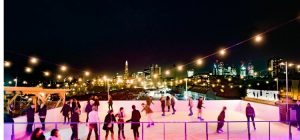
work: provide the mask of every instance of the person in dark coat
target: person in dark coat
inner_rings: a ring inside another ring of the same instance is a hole
[[[253,124],[254,130],[256,130],[254,118],[255,118],[255,113],[254,108],[250,105],[252,104],[248,103],[246,109],[247,124],[250,128],[250,117],[251,119]]]
[[[199,97],[197,106],[198,112],[198,119],[203,120],[204,120],[202,117],[202,112],[203,102],[203,98],[201,97]]]
[[[298,100],[295,106],[292,107],[292,109],[296,111],[296,116],[298,128],[298,131],[300,131],[300,100]]]
[[[69,119],[69,114],[71,110],[69,103],[65,102],[64,106],[63,106],[61,111],[59,111],[63,114],[64,118],[64,123],[66,123],[66,119],[68,119],[68,123],[69,121],[70,117]]]
[[[27,135],[30,135],[32,132],[32,127],[34,122],[35,110],[35,105],[33,104],[32,103],[26,111],[27,115],[26,113],[27,117],[27,119],[28,125],[27,123],[26,131]]]
[[[226,106],[224,106],[221,112],[218,117],[217,134],[218,133],[219,133],[223,132],[222,128],[224,125],[225,118],[225,114]]]
[[[163,112],[162,116],[165,116],[165,111],[166,101],[163,95],[162,95],[160,99],[161,103],[162,112]]]
[[[89,118],[89,114],[92,110],[92,109],[94,102],[93,100],[89,100],[87,103],[85,110],[86,114],[87,114],[86,121],[87,123]],[[98,108],[98,107],[97,106],[97,108]]]
[[[42,124],[42,130],[45,130],[45,121],[47,113],[47,108],[45,104],[43,103],[39,106],[38,111],[39,117]]]
[[[77,107],[76,107],[73,113],[72,115],[71,113],[71,124],[70,124],[72,131],[71,140],[77,140],[78,138],[78,122],[81,122],[79,121],[80,109]]]
[[[176,111],[175,106],[175,101],[176,103],[175,98],[172,94],[171,99],[171,104],[173,112],[172,114],[174,115]]]
[[[32,134],[31,139],[32,140],[46,140],[46,137],[45,137],[41,128],[36,128]]]
[[[111,132],[111,139],[113,140],[114,138],[114,134],[113,127],[114,129],[114,124],[116,121],[116,119],[113,113],[113,110],[109,110],[107,115],[106,116],[104,121],[103,130],[106,130],[105,140],[109,139],[108,138],[109,132]]]
[[[140,126],[140,122],[139,124],[141,116],[141,115],[139,111],[140,110],[136,110],[136,106],[134,105],[132,105],[132,110],[133,108],[131,119],[130,119],[125,122],[132,122],[131,124],[131,128],[133,131],[134,136],[135,140],[137,140],[139,137],[139,133],[138,129]]]

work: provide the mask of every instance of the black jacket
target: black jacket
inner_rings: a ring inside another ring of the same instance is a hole
[[[300,105],[296,105],[291,108],[296,111],[296,117],[299,118],[300,118]]]
[[[75,112],[71,115],[71,122],[79,122],[79,113]]]
[[[141,115],[139,111],[137,110],[133,110],[132,113],[131,119],[126,121],[127,122],[140,122]],[[131,129],[134,129],[139,127],[141,125],[138,123],[132,123],[131,125]]]
[[[66,116],[67,116],[71,110],[70,105],[66,104],[64,104],[64,106],[63,106],[61,111],[65,117]]]
[[[110,122],[116,122],[116,119],[114,115],[112,114],[113,115],[107,114],[104,121],[103,129],[106,130],[107,130],[108,127],[107,127]],[[114,127],[113,123],[112,125],[112,129]]]
[[[39,106],[38,112],[39,116],[46,116],[47,114],[47,108],[45,104],[41,109]]]
[[[27,121],[30,122],[34,122],[35,110],[34,108],[29,107],[26,111],[27,117]]]

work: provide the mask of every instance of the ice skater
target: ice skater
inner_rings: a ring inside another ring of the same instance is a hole
[[[91,137],[92,130],[94,130],[96,139],[97,140],[99,139],[98,130],[98,123],[100,122],[99,119],[98,113],[97,110],[97,106],[93,106],[92,108],[93,112],[92,110],[89,114],[89,121],[88,119],[89,125],[89,131],[88,135],[87,140],[90,140],[90,135]]]
[[[250,127],[250,117],[253,124],[254,130],[256,130],[254,118],[255,118],[255,113],[254,108],[250,105],[252,104],[248,103],[246,109],[247,124],[248,127]]]
[[[78,123],[80,122],[79,118],[81,117],[79,117],[80,113],[80,109],[77,107],[76,106],[72,115],[71,113],[71,122],[70,126],[72,130],[71,140],[78,140]]]
[[[176,103],[175,98],[172,94],[171,99],[171,104],[173,112],[172,114],[174,115],[176,111],[175,106],[175,101]]]
[[[103,130],[104,130],[106,131],[105,140],[109,139],[108,138],[109,132],[111,132],[111,140],[114,140],[114,130],[113,132],[114,126],[114,122],[116,122],[115,115],[114,117],[113,110],[109,110],[107,115],[106,116],[104,121]]]
[[[44,132],[45,128],[45,123],[47,112],[47,105],[46,107],[45,103],[41,103],[38,109],[38,113],[40,120],[40,121],[42,124],[42,128],[41,128]]]
[[[164,95],[162,95],[160,99],[161,102],[162,114],[163,112],[162,116],[165,116],[165,109],[166,101],[164,97]]]
[[[189,110],[190,112],[188,116],[193,116],[193,110],[192,112],[193,106],[193,101],[192,97],[190,97],[188,98],[188,102]]]
[[[125,139],[124,130],[124,120],[126,116],[124,110],[124,109],[125,108],[121,107],[119,112],[114,116],[117,117],[118,117],[118,139],[120,140],[121,138],[121,132],[122,134],[123,139]]]
[[[170,112],[171,103],[170,98],[168,95],[166,98],[166,105],[168,109],[168,112]]]
[[[218,117],[218,123],[216,132],[219,133],[225,132],[222,130],[222,128],[224,125],[225,118],[225,114],[226,106],[224,106]]]
[[[153,111],[152,110],[150,107],[151,106],[145,105],[143,102],[142,105],[143,108],[141,112],[145,111],[146,113],[148,123],[147,128],[148,128],[152,125],[154,125],[154,121],[152,119],[152,115]]]
[[[198,119],[203,120],[204,120],[202,117],[202,108],[204,108],[203,103],[203,98],[201,97],[199,97],[197,106],[198,110]]]
[[[109,110],[113,110],[113,100],[111,95],[108,95],[108,108]]]

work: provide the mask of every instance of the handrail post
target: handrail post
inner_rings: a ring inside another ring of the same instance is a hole
[[[206,122],[206,140],[208,140],[208,122]]]
[[[164,130],[163,132],[164,134],[164,140],[165,140],[165,122],[163,122],[163,124],[164,128],[163,126]]]
[[[99,127],[98,132],[99,130],[99,135],[98,136],[99,140],[101,140],[101,122],[99,122]]]
[[[185,121],[184,124],[184,128],[185,136],[184,134],[185,140],[187,140],[187,126]]]
[[[227,120],[227,140],[229,140],[229,122]]]
[[[250,127],[250,121],[247,121],[247,126],[248,136],[248,140],[251,140]]]
[[[271,132],[270,128],[271,130],[270,124],[271,122],[269,120],[269,140],[271,140],[271,137],[270,130]]]
[[[292,136],[291,127],[291,122],[289,120],[289,140],[292,140]]]
[[[142,140],[144,140],[144,122],[142,122]]]
[[[15,139],[14,136],[15,138],[14,133],[14,123],[12,123],[12,131],[11,140],[14,140]]]

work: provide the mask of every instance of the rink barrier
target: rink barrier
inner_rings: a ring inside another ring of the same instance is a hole
[[[205,126],[206,140],[210,139],[209,138],[208,129],[208,124],[211,123],[217,123],[221,121],[211,121],[191,122],[185,122],[175,121],[173,122],[154,122],[156,124],[163,124],[163,140],[166,140],[165,134],[166,129],[165,124],[184,124],[184,140],[187,140],[187,124],[205,124]],[[60,129],[56,126],[59,124],[90,124],[86,122],[70,122],[66,123],[62,122],[47,122],[43,123],[39,122],[29,122],[31,123],[25,122],[18,122],[10,123],[6,122],[3,124],[10,124],[12,125],[12,129],[11,140],[15,140],[14,128],[15,126],[14,125],[22,124],[24,125],[29,124],[33,124],[33,131],[36,127],[35,124],[54,124],[55,126],[54,128],[59,130]],[[289,140],[293,140],[292,135],[292,131],[291,129],[292,125],[290,125],[296,121],[253,121],[256,123],[268,123],[268,139],[271,140],[271,123],[284,123],[288,125],[288,133]],[[248,122],[249,121],[224,121],[224,125],[225,123],[226,125],[227,132],[226,130],[227,136],[227,140],[231,139],[230,138],[229,124],[232,123],[247,123],[247,126],[248,140],[251,140],[251,134],[250,127],[250,123],[252,123],[252,121]],[[148,124],[153,122],[124,122],[122,123],[125,124],[141,124],[142,128],[142,140],[144,140],[144,124]],[[98,122],[99,126],[98,132],[99,136],[99,140],[101,139],[101,124],[105,124],[105,122]],[[115,122],[113,123],[115,124],[119,124],[121,123]]]

